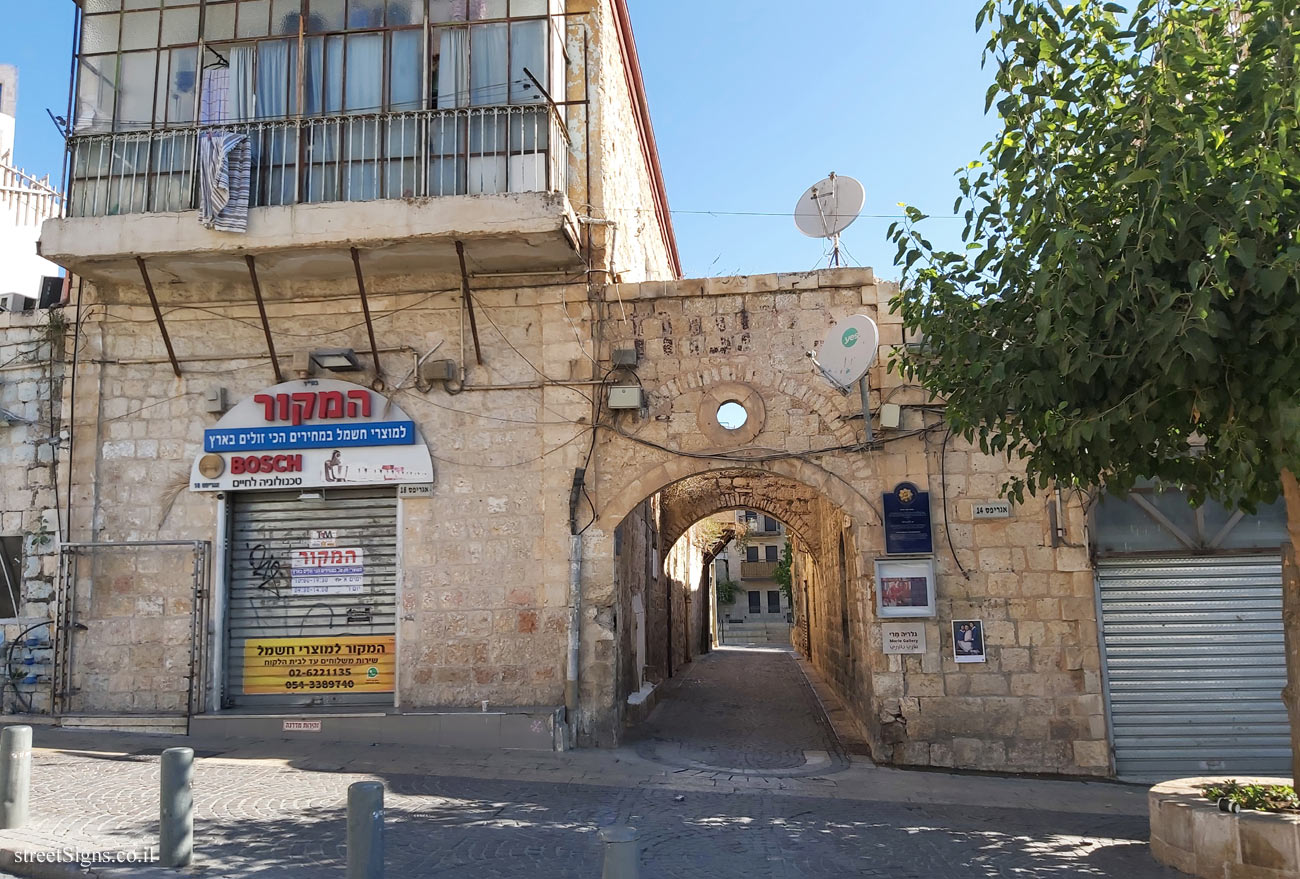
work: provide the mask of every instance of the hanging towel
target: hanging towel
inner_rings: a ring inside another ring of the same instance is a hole
[[[200,197],[199,220],[204,227],[218,231],[242,233],[247,231],[251,166],[251,151],[247,135],[221,130],[212,130],[201,133],[199,146],[200,174]]]

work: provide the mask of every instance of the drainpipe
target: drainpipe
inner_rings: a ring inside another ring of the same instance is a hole
[[[577,524],[577,511],[580,494],[585,480],[585,468],[577,468],[574,474],[570,497],[570,522],[571,528],[568,603],[568,637],[565,685],[565,709],[566,733],[563,747],[567,749],[575,747],[577,742],[577,725],[579,702],[580,616],[582,558],[582,536]]]

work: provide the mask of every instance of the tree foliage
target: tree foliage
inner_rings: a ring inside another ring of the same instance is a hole
[[[899,367],[946,401],[951,426],[986,451],[1022,459],[1028,473],[1006,487],[1016,497],[1056,482],[1104,483],[1121,493],[1145,476],[1185,485],[1197,501],[1207,495],[1247,507],[1276,498],[1282,469],[1300,470],[1300,146],[1296,55],[1300,42],[1300,4],[1292,0],[1143,0],[1130,10],[1113,3],[1048,0],[988,0],[975,25],[990,32],[984,59],[995,77],[987,98],[1002,119],[1001,132],[958,177],[965,251],[938,249],[923,234],[925,215],[912,206],[890,231],[903,277],[897,305],[907,326],[923,331],[929,344],[898,355]]]
[[[772,577],[779,586],[780,590],[785,596],[789,604],[793,605],[793,579],[792,568],[793,558],[792,543],[788,538],[784,544],[781,558],[778,562],[773,571]]]

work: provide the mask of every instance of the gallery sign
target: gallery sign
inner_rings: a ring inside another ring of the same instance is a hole
[[[885,655],[894,655],[922,654],[926,653],[926,639],[924,623],[885,623],[881,625],[882,637],[882,650]]]
[[[191,488],[196,491],[311,488],[393,484],[430,484],[434,478],[432,458],[414,422],[389,399],[368,389],[348,382],[321,379],[285,382],[241,401],[203,435],[203,451],[192,465]]]

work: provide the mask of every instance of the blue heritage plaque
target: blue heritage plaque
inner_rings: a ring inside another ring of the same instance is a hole
[[[887,554],[929,554],[933,552],[931,520],[928,492],[922,492],[913,484],[904,482],[899,484],[892,493],[886,493],[883,497],[884,521]]]

